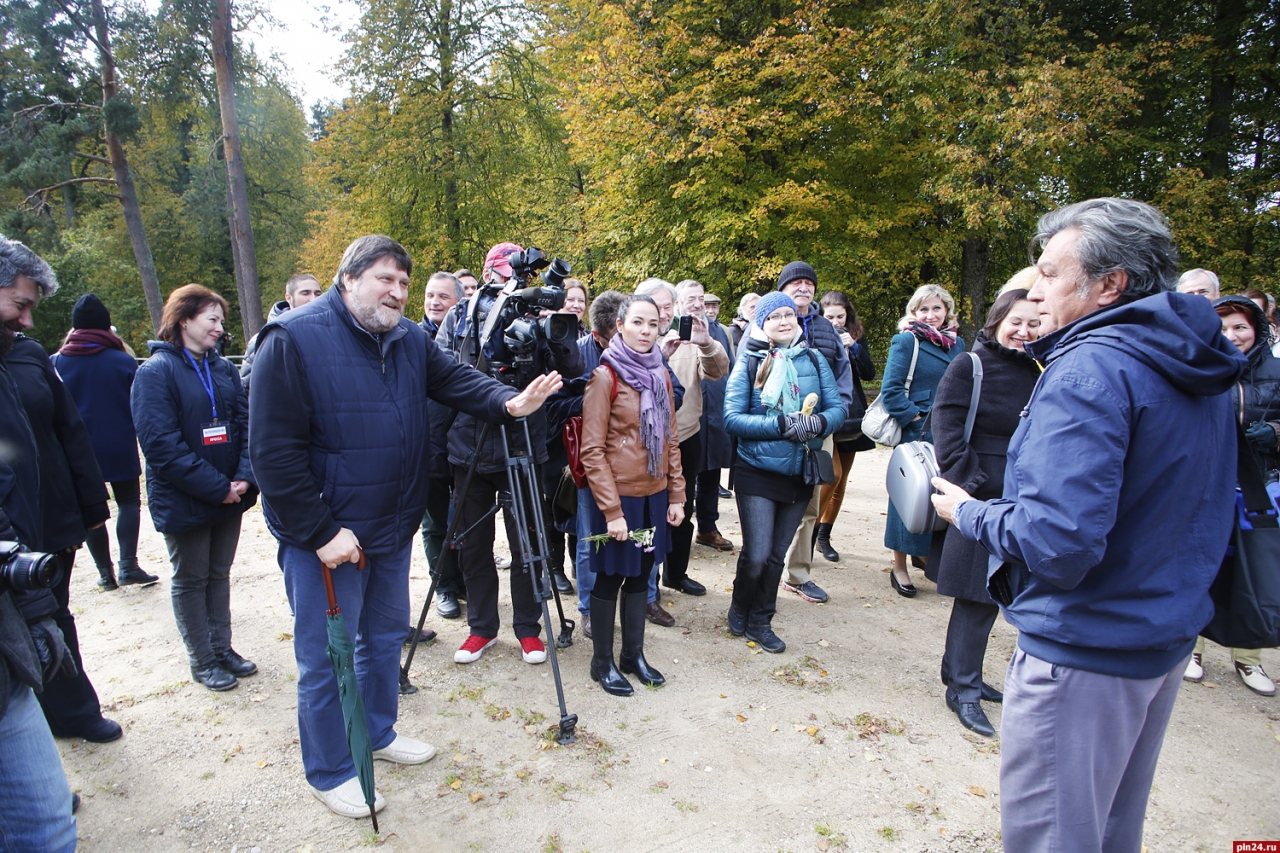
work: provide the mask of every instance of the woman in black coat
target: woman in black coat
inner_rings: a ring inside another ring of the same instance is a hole
[[[110,313],[97,296],[90,293],[77,300],[72,313],[73,329],[51,361],[79,409],[103,477],[109,482],[116,505],[116,530],[119,553],[119,584],[155,585],[159,578],[138,567],[137,548],[140,526],[140,468],[137,440],[130,409],[130,392],[138,364],[121,339],[112,332]],[[100,575],[99,586],[108,591],[118,588],[105,525],[88,530],[86,542]]]
[[[1040,367],[1022,348],[1039,336],[1038,308],[1027,300],[1028,290],[1018,289],[1003,293],[993,305],[984,328],[979,334],[972,355],[953,360],[938,387],[931,424],[940,476],[961,486],[978,500],[991,500],[1002,496],[1008,446],[1040,374]],[[980,699],[1001,702],[1002,694],[983,683],[982,670],[989,635],[999,611],[986,589],[989,554],[980,543],[965,538],[951,525],[934,535],[926,575],[937,583],[938,593],[954,597],[942,665],[942,681],[947,685],[946,701],[965,727],[988,737],[996,732],[980,706]],[[974,356],[981,360],[983,374],[971,438],[965,442],[964,431],[974,385]]]
[[[835,435],[833,459],[837,481],[821,488],[819,518],[815,530],[815,546],[829,562],[839,562],[840,556],[830,543],[830,535],[841,508],[851,467],[857,452],[873,450],[876,443],[861,433],[861,421],[867,407],[866,395],[861,383],[875,378],[875,368],[865,341],[865,331],[848,296],[840,291],[829,291],[821,300],[822,313],[833,325],[847,351],[853,374],[854,403],[850,406],[845,423]]]
[[[75,622],[69,608],[69,585],[76,552],[86,539],[86,529],[102,525],[109,517],[107,493],[87,430],[75,405],[40,343],[18,335],[6,359],[36,441],[40,475],[41,534],[30,547],[55,555],[62,576],[51,590],[59,608],[51,615],[61,631],[78,670],[74,676],[59,671],[37,696],[53,735],[60,737],[80,737],[93,742],[110,742],[122,736],[121,726],[102,716],[99,699],[83,668]]]
[[[1214,300],[1214,309],[1221,318],[1223,333],[1248,359],[1248,367],[1238,386],[1237,405],[1248,442],[1267,480],[1274,480],[1280,467],[1277,433],[1280,428],[1280,360],[1271,353],[1272,331],[1266,312],[1252,296],[1234,295]],[[1261,653],[1259,649],[1230,649],[1235,672],[1248,689],[1263,696],[1275,696],[1277,686],[1262,668]],[[1202,659],[1206,640],[1200,636],[1184,674],[1184,680],[1199,682],[1205,677]]]
[[[134,422],[146,463],[148,503],[154,525],[164,536],[174,571],[170,592],[176,621],[188,652],[193,678],[213,691],[235,688],[238,678],[253,674],[257,667],[231,649],[229,572],[239,538],[242,513],[254,504],[257,495],[248,454],[247,398],[236,368],[218,353],[217,344],[222,335],[226,303],[221,296],[199,285],[190,284],[175,290],[166,303],[159,336],[162,340],[149,342],[151,357],[137,371],[131,395]]]

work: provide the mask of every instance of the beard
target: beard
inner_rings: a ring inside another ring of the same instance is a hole
[[[15,341],[15,331],[9,328],[7,324],[0,327],[0,357],[6,356],[11,350]]]
[[[374,334],[379,334],[387,332],[396,327],[403,316],[403,310],[395,308],[392,304],[381,303],[367,304],[360,293],[352,292],[352,298],[351,311],[361,325],[368,331]]]

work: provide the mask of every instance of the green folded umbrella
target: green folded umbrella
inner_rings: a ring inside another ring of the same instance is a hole
[[[375,791],[372,751],[365,708],[359,691],[354,663],[354,645],[340,609],[337,605],[330,568],[322,566],[329,606],[326,612],[328,640],[327,651],[337,683],[344,720],[346,737],[375,832],[378,832],[378,823],[374,807]],[[362,551],[357,569],[363,570],[367,564]]]

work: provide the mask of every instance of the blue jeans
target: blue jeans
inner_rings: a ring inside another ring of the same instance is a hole
[[[0,720],[0,851],[74,851],[77,841],[76,821],[71,812],[72,797],[56,746],[44,716],[31,689],[14,678],[6,714]]]
[[[354,637],[356,675],[367,716],[371,745],[374,750],[388,746],[396,736],[394,728],[398,711],[400,653],[410,616],[408,581],[412,543],[395,553],[367,553],[367,568],[361,571],[349,563],[331,570],[336,597],[348,630]],[[327,601],[321,565],[315,553],[286,545],[283,550],[286,591],[295,616],[295,654],[299,670],[297,706],[302,756],[307,782],[320,791],[329,791],[356,775],[347,740],[336,680],[327,653]]]
[[[744,542],[739,555],[731,605],[737,612],[746,616],[748,627],[768,627],[776,611],[777,593],[783,570],[787,550],[804,515],[809,501],[804,500],[793,503],[780,503],[769,498],[738,492],[736,496]]]
[[[577,534],[577,558],[575,564],[576,578],[578,582],[578,610],[584,616],[589,613],[590,594],[595,584],[595,573],[591,568],[590,555],[595,545],[586,541],[586,537],[593,535],[589,525],[590,511],[594,498],[589,488],[578,489]],[[650,605],[658,599],[657,581],[665,555],[654,554],[655,562],[648,579],[648,601]]]

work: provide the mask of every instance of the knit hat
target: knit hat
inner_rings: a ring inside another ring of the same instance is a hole
[[[77,329],[95,329],[105,331],[111,331],[111,320],[109,311],[100,299],[93,293],[83,295],[75,304],[72,313],[72,328]]]
[[[790,282],[801,279],[806,279],[814,283],[815,289],[817,285],[817,278],[816,273],[810,265],[802,261],[795,261],[784,266],[777,280],[777,289],[780,290]]]
[[[765,321],[771,313],[781,308],[788,307],[794,311],[798,311],[796,304],[790,296],[780,291],[776,291],[765,295],[757,302],[754,318],[754,324],[762,329]]]
[[[509,256],[523,251],[522,247],[514,243],[504,242],[493,246],[487,253],[484,264],[484,271],[492,269],[496,271],[505,278],[511,278],[514,273],[508,260]]]

